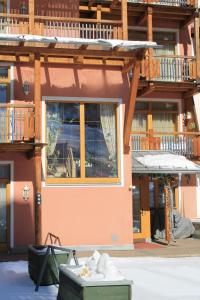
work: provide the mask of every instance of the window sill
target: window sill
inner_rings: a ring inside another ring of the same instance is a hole
[[[75,184],[79,185],[90,184],[120,184],[121,182],[120,178],[72,178],[68,179],[64,178],[48,178],[45,180],[45,184],[48,185],[71,185]]]

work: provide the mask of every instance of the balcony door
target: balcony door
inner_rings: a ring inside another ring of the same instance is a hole
[[[0,179],[0,251],[7,251],[9,246],[9,236],[10,218],[10,206],[9,199],[9,180],[7,179]]]
[[[10,190],[10,166],[8,165],[0,165],[0,250],[1,252],[6,251],[9,249],[10,239]]]
[[[11,128],[10,120],[8,111],[6,107],[5,107],[8,102],[9,98],[9,80],[10,82],[9,75],[9,71],[8,67],[0,67],[0,141],[1,143],[6,142],[8,142],[9,138],[9,132]]]
[[[181,76],[180,62],[179,62],[175,56],[176,54],[176,35],[175,33],[163,32],[154,32],[154,39],[158,44],[163,46],[163,48],[159,49],[154,49],[154,53],[155,61],[156,59],[158,65],[160,65],[160,72],[158,78],[156,78],[157,80],[166,81],[175,81],[180,80]]]
[[[178,108],[177,103],[167,102],[141,102],[136,102],[135,112],[132,124],[133,143],[132,146],[134,150],[171,150],[170,145],[174,146],[174,132],[178,131]]]

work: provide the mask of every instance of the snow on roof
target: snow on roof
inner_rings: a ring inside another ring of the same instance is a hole
[[[132,161],[133,167],[133,172],[136,173],[180,173],[200,173],[200,166],[187,159],[186,157],[173,153],[169,152],[155,151],[148,151],[151,152],[145,151],[133,151]]]
[[[130,41],[118,40],[96,39],[85,39],[81,38],[61,37],[51,37],[35,35],[31,35],[11,34],[5,34],[1,33],[0,36],[0,41],[19,42],[37,42],[47,44],[51,43],[56,44],[70,44],[82,46],[80,45],[86,45],[101,46],[111,48],[111,49],[117,47],[123,48],[125,50],[132,50],[146,48],[154,48],[158,47],[157,44],[158,43],[146,41]]]

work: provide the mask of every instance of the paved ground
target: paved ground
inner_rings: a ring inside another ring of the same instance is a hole
[[[200,256],[200,239],[188,238],[190,239],[178,240],[168,245],[159,244],[151,243],[141,243],[135,244],[135,250],[129,251],[99,251],[108,253],[114,257],[189,257]],[[12,261],[23,260],[27,260],[27,254],[9,254],[11,255],[5,254],[0,254],[0,262]],[[93,251],[91,252],[87,252],[79,252],[77,253],[79,257],[87,257],[91,255]]]
[[[187,257],[200,256],[200,239],[198,239],[188,238],[190,239],[178,240],[175,242],[173,242],[169,245],[158,244],[150,243],[148,246],[148,243],[142,244],[135,244],[135,250],[129,251],[102,251],[108,253],[112,256],[115,257]],[[81,257],[91,256],[91,252],[80,252],[77,254]]]

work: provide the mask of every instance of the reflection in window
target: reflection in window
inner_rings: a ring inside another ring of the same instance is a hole
[[[140,213],[141,207],[141,201],[140,196],[141,198],[140,187],[135,185],[132,191],[132,199],[133,203],[132,208],[133,206],[133,232],[136,233],[140,233],[141,231],[141,211]]]
[[[86,176],[91,178],[96,177],[117,177],[117,163],[116,130],[115,107],[113,104],[85,104],[85,134],[86,138],[85,142],[86,152]]]
[[[48,171],[48,177],[67,178],[73,178],[80,177],[80,121],[79,104],[53,103],[48,103],[47,108],[47,137],[48,145],[47,149]]]

